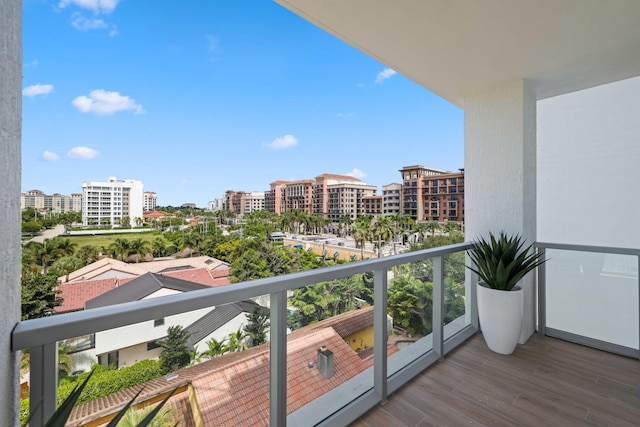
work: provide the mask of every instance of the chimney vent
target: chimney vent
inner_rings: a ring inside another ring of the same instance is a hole
[[[334,359],[332,351],[328,350],[326,346],[322,346],[317,352],[317,365],[320,372],[323,376],[328,379],[332,377],[334,373]]]

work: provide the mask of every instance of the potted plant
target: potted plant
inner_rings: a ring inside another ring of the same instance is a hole
[[[512,354],[517,344],[522,324],[524,305],[524,293],[518,283],[525,275],[545,261],[541,254],[531,251],[533,244],[524,248],[524,240],[520,235],[508,236],[505,232],[501,232],[498,237],[490,233],[489,241],[482,238],[473,241],[468,253],[474,265],[466,267],[477,273],[480,279],[477,285],[477,296],[479,320],[483,335],[488,346],[492,351],[503,354]]]

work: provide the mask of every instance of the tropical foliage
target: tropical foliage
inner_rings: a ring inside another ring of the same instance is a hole
[[[467,267],[473,271],[492,289],[508,291],[512,290],[520,279],[529,272],[544,262],[543,254],[531,251],[532,245],[525,247],[524,239],[519,235],[509,236],[504,232],[500,232],[498,238],[490,232],[489,241],[481,237],[474,241],[468,252],[473,264]]]
[[[186,366],[189,364],[190,360],[189,350],[187,346],[187,341],[190,335],[187,330],[178,325],[168,327],[166,339],[158,342],[163,349],[160,355],[160,365],[162,373],[169,373]]]

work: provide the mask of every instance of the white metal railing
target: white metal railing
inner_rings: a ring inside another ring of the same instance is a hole
[[[12,351],[31,349],[31,367],[30,409],[32,413],[31,426],[40,426],[55,412],[57,381],[57,342],[63,340],[123,326],[268,294],[271,299],[270,365],[270,426],[285,426],[287,421],[286,406],[286,389],[287,291],[309,285],[373,271],[374,275],[374,331],[376,342],[386,342],[386,328],[387,270],[392,267],[433,258],[433,315],[433,350],[431,358],[442,358],[451,346],[445,348],[443,329],[444,300],[443,296],[444,256],[466,250],[469,246],[468,242],[454,245],[335,266],[185,293],[25,321],[17,323],[12,333]],[[341,420],[357,417],[379,403],[386,401],[388,391],[396,389],[423,369],[424,362],[414,360],[404,371],[396,369],[395,380],[387,379],[387,356],[385,346],[374,346],[374,389],[366,396],[360,396],[359,402],[354,402],[355,409],[348,411],[342,410]],[[477,321],[471,320],[466,337],[477,331]],[[474,311],[475,301],[467,301],[467,307]],[[324,414],[323,418],[330,419],[332,414]]]

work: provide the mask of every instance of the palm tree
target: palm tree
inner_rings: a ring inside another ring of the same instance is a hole
[[[58,254],[61,256],[73,256],[77,247],[77,243],[72,242],[69,238],[64,239],[57,237],[51,240],[55,243],[58,250]]]
[[[129,254],[130,250],[129,241],[125,239],[120,238],[116,238],[109,246],[109,251],[120,260],[124,261]]]
[[[367,240],[371,240],[371,215],[361,215],[356,219],[355,224],[352,230],[352,234],[356,242],[360,247],[361,251],[361,259],[364,259],[363,254],[364,247]]]
[[[153,256],[160,257],[166,256],[167,252],[167,246],[164,239],[161,237],[157,237],[152,241],[151,246],[151,251]]]
[[[442,229],[449,235],[453,232],[461,230],[460,229],[460,224],[455,221],[447,221]]]
[[[142,409],[138,409],[130,408],[124,416],[120,420],[117,427],[133,427],[143,425],[142,422],[155,408],[154,406],[148,406]],[[178,425],[175,421],[173,411],[167,407],[163,407],[154,417],[149,424],[144,424],[150,427],[168,427]]]
[[[208,349],[199,354],[203,357],[212,358],[222,355],[227,352],[227,348],[226,339],[219,341],[214,338],[212,338],[206,342]]]
[[[377,218],[377,219],[373,227],[373,235],[375,239],[375,245],[378,250],[378,256],[380,256],[380,248],[392,239],[394,235],[393,223],[392,217],[388,216],[381,216]]]
[[[244,340],[247,335],[240,326],[237,331],[233,332],[229,336],[229,340],[227,346],[228,351],[233,352],[244,351],[246,347]]]
[[[74,256],[65,256],[58,259],[53,263],[51,267],[52,271],[56,272],[56,275],[59,276],[65,275],[65,283],[69,281],[69,277],[70,273],[75,271],[85,266],[84,261]]]
[[[426,230],[432,233],[432,238],[435,234],[435,232],[440,230],[441,228],[440,224],[436,221],[428,221],[426,224]]]
[[[418,222],[420,223],[417,223],[414,229],[414,230],[420,237],[420,241],[423,241],[425,236],[428,231],[427,224],[423,222]]]
[[[353,222],[353,221],[350,215],[349,215],[344,214],[339,217],[338,228],[338,236],[342,238],[342,230],[345,229],[351,231],[350,228]],[[347,234],[349,233],[344,233]]]
[[[138,263],[141,257],[144,257],[148,252],[149,243],[141,238],[138,238],[129,242],[129,254],[136,254],[136,263]]]
[[[91,245],[84,245],[79,247],[75,253],[76,257],[82,260],[87,264],[90,264],[98,259],[98,251],[95,246]]]

